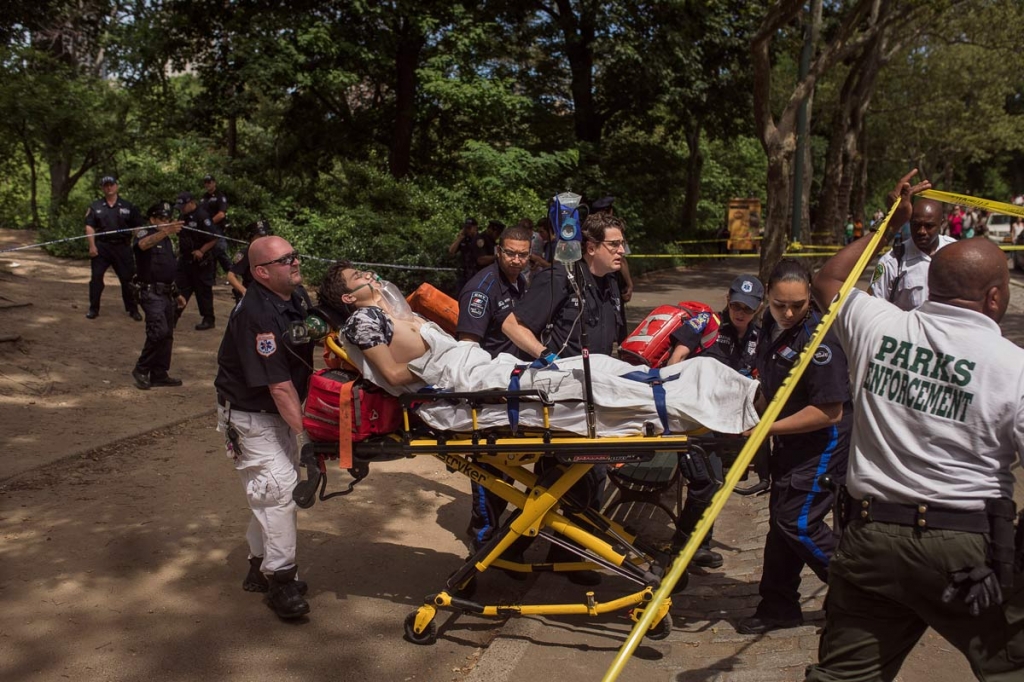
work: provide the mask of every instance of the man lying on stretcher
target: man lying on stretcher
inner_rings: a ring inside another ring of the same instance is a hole
[[[395,395],[427,388],[460,392],[507,390],[517,382],[520,390],[539,389],[558,404],[551,411],[551,424],[554,429],[586,435],[582,357],[559,359],[556,364],[541,368],[527,367],[516,357],[502,353],[493,359],[475,343],[455,340],[436,325],[413,314],[395,286],[380,280],[371,272],[357,270],[345,261],[330,266],[319,291],[320,302],[349,314],[339,337],[354,364],[373,383]],[[598,436],[642,435],[649,424],[658,432],[682,433],[704,427],[722,433],[740,433],[752,427],[759,421],[753,403],[758,384],[715,361],[700,358],[658,370],[635,366],[604,355],[591,355],[590,363]],[[421,407],[418,413],[433,428],[455,431],[470,429],[472,420],[468,406],[437,403]],[[506,405],[486,406],[478,416],[480,428],[509,426],[511,416]],[[543,422],[540,404],[523,401],[518,407],[519,425],[539,427]]]

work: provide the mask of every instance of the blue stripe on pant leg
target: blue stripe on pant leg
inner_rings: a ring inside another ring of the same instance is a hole
[[[814,542],[808,534],[808,515],[815,496],[821,491],[818,480],[827,470],[831,458],[834,454],[838,439],[838,426],[832,426],[830,430],[830,439],[823,452],[816,471],[811,492],[807,494],[797,522],[798,538],[802,544],[810,550],[812,554],[827,567],[829,563],[829,557]]]

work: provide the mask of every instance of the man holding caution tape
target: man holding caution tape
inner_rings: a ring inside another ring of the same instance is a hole
[[[838,312],[835,326],[849,357],[855,396],[854,422],[845,495],[840,496],[840,518],[845,530],[830,566],[825,625],[819,645],[819,663],[808,668],[807,680],[891,680],[929,625],[966,655],[978,680],[1021,680],[1024,673],[1024,581],[1020,533],[1015,542],[1012,463],[1024,449],[1024,350],[1002,337],[998,325],[1008,306],[1009,275],[1004,254],[988,240],[974,239],[950,244],[935,255],[928,274],[929,298],[919,309],[903,313],[887,301],[853,290]],[[823,306],[833,299],[871,240],[865,236],[833,256],[814,279],[814,295]],[[927,181],[911,186],[915,170],[900,180],[889,200],[900,202],[885,237],[911,217],[911,196],[931,186]]]

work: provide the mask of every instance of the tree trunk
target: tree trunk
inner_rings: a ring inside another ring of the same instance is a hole
[[[70,161],[62,156],[51,160],[49,164],[50,180],[50,197],[48,217],[48,222],[51,227],[56,226],[56,220],[65,204],[73,186],[70,180]]]
[[[237,143],[238,139],[237,118],[236,114],[230,114],[227,119],[227,126],[226,145],[228,158],[233,160],[237,158]]]
[[[789,133],[772,142],[766,151],[768,158],[767,187],[767,218],[762,243],[759,273],[760,280],[766,283],[770,272],[783,256],[787,246],[791,221],[792,201],[793,168],[796,146],[795,134]]]
[[[41,224],[38,203],[38,185],[37,166],[36,159],[29,140],[27,132],[23,129],[21,139],[28,164],[30,173],[30,206],[32,218],[32,225],[33,229],[41,229]]]
[[[682,213],[682,227],[684,233],[691,234],[695,231],[697,223],[697,210],[700,197],[701,179],[704,158],[700,146],[700,138],[701,126],[697,122],[692,128],[686,132],[686,140],[689,153],[687,161],[687,184]]]
[[[566,56],[570,66],[571,84],[571,92],[573,97],[575,134],[578,141],[590,143],[596,145],[600,144],[603,123],[597,109],[593,93],[593,45],[596,33],[595,24],[596,3],[582,3],[579,18],[575,14],[570,0],[557,0],[558,13],[554,17],[558,22],[563,35]]]
[[[859,147],[860,151],[858,167],[858,171],[852,195],[852,204],[851,206],[854,217],[859,219],[866,224],[866,201],[868,178],[867,134],[866,125],[861,131],[859,139]]]
[[[391,149],[389,156],[389,171],[394,178],[406,177],[410,171],[411,150],[413,137],[416,108],[415,98],[416,92],[416,71],[424,40],[415,27],[406,19],[402,19],[402,26],[397,33],[398,42],[395,62],[396,76],[395,85],[396,109]]]

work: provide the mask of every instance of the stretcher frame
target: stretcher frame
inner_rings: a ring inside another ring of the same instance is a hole
[[[402,431],[352,444],[351,481],[347,491],[326,494],[326,461],[340,457],[338,442],[316,442],[305,445],[300,458],[308,473],[294,493],[301,507],[311,506],[318,488],[320,500],[349,493],[357,482],[368,475],[370,464],[426,454],[442,461],[449,470],[466,476],[509,504],[512,511],[488,541],[447,578],[441,590],[426,596],[422,605],[405,618],[405,639],[424,646],[437,642],[436,616],[440,610],[461,611],[489,617],[540,615],[599,615],[627,608],[634,623],[640,619],[671,566],[673,555],[648,544],[621,524],[573,499],[571,488],[597,464],[647,461],[659,452],[685,453],[692,445],[687,435],[653,435],[598,439],[551,431],[548,411],[555,405],[541,391],[491,391],[478,393],[413,394],[400,397],[404,426]],[[476,576],[490,568],[523,573],[580,571],[603,569],[636,584],[639,589],[606,602],[599,602],[592,591],[587,591],[582,602],[550,604],[484,604],[473,600]],[[541,402],[545,428],[500,434],[477,429],[478,410],[485,404],[511,399]],[[466,401],[471,409],[473,429],[465,433],[427,433],[411,427],[413,404],[438,400]],[[543,538],[578,555],[579,561],[548,563],[522,563],[500,558],[522,536]],[[670,598],[661,603],[645,636],[661,640],[671,633]],[[525,468],[551,456],[559,465],[540,475]],[[675,591],[685,589],[685,580],[680,580]],[[500,474],[507,475],[514,483],[508,483]],[[479,465],[492,467],[498,475]]]

